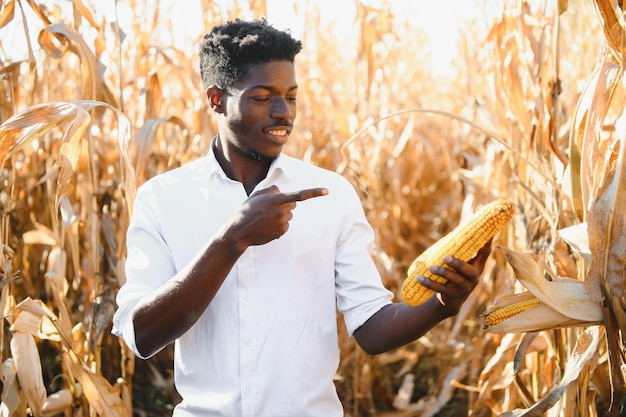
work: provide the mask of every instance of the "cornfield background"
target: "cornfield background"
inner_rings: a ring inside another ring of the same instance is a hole
[[[624,289],[626,250],[626,191],[624,93],[624,17],[622,0],[497,1],[476,2],[480,17],[464,25],[446,78],[428,66],[433,40],[390,2],[354,2],[355,18],[342,27],[312,0],[298,3],[304,49],[296,61],[300,86],[297,131],[284,151],[345,175],[356,186],[378,238],[375,258],[387,286],[397,294],[410,261],[479,206],[499,196],[516,202],[516,217],[494,244],[544,256],[546,265],[557,275],[581,279],[593,299],[603,307],[603,324],[499,335],[484,331],[478,316],[500,296],[518,291],[520,286],[500,253],[495,249],[477,289],[457,317],[443,322],[419,341],[375,358],[362,352],[339,325],[342,359],[335,381],[348,416],[619,416],[624,397]],[[179,166],[205,153],[216,128],[202,93],[196,58],[196,41],[183,44],[172,39],[172,15],[152,0],[110,1],[118,13],[102,13],[102,3],[85,0],[60,1],[4,0],[0,11],[0,241],[2,416],[167,416],[178,399],[173,387],[171,347],[148,361],[135,360],[123,343],[109,333],[116,291],[124,280],[124,239],[136,187],[155,174]],[[221,2],[191,0],[185,4],[200,8],[203,31],[227,18],[266,16],[268,6],[264,0]],[[586,257],[559,232],[574,229],[590,247]],[[428,3],[407,2],[424,10]],[[121,31],[122,17],[132,23]]]

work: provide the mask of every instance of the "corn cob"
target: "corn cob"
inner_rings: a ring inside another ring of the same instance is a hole
[[[541,302],[538,298],[534,297],[504,306],[495,310],[486,316],[484,320],[483,327],[484,329],[488,329],[514,316],[540,304]]]
[[[434,291],[423,286],[415,278],[420,275],[441,283],[446,283],[445,279],[431,273],[428,267],[435,265],[447,267],[443,260],[444,255],[450,255],[465,262],[471,260],[484,245],[500,231],[504,228],[513,215],[513,203],[503,199],[498,199],[484,206],[473,215],[465,222],[461,224],[430,247],[414,260],[410,266],[401,288],[401,295],[404,302],[412,306],[420,305],[433,295]]]

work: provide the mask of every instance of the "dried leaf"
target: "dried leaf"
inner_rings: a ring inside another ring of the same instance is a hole
[[[2,377],[3,381],[2,396],[2,403],[0,411],[0,415],[5,416],[9,416],[26,415],[26,405],[22,397],[17,377],[15,362],[12,358],[7,358],[2,364]],[[21,407],[22,413],[17,412]]]
[[[153,141],[158,128],[164,124],[170,123],[181,128],[183,131],[186,127],[184,123],[180,118],[174,117],[168,117],[164,118],[146,120],[135,136],[134,142],[136,150],[135,159],[134,172],[138,179],[138,182],[141,183],[145,177],[144,170],[149,158]]]
[[[65,362],[81,385],[84,395],[90,404],[99,415],[110,417],[130,417],[120,397],[108,381],[102,376],[94,372],[82,364],[80,360],[73,351],[65,351],[64,356]]]
[[[118,142],[120,146],[122,158],[122,174],[126,190],[127,203],[130,209],[134,201],[135,191],[135,178],[133,168],[128,155],[128,144],[130,140],[130,122],[122,112],[107,103],[87,100],[78,100],[73,102],[44,103],[31,106],[10,118],[0,125],[0,160],[4,162],[5,158],[56,127],[69,123],[69,127],[65,132],[62,140],[60,169],[56,199],[56,210],[58,211],[60,203],[76,165],[80,151],[80,140],[91,119],[88,112],[97,106],[112,110],[116,115],[119,128]]]
[[[617,17],[623,13],[622,9],[617,11],[618,7],[617,2],[602,0],[594,0],[595,7],[602,24],[607,44],[612,51],[616,56],[621,57],[624,45],[624,29],[622,25],[623,19]]]
[[[15,0],[7,0],[3,1],[0,12],[0,28],[5,26],[14,18],[14,14]]]
[[[539,417],[544,416],[546,412],[552,408],[562,396],[567,387],[576,380],[584,367],[596,354],[600,338],[598,327],[594,326],[580,335],[573,352],[568,359],[563,377],[559,383],[551,388],[549,393],[531,407],[524,410],[518,409],[500,414],[500,417]]]
[[[28,297],[16,306],[17,311],[25,311],[48,320],[54,327],[60,337],[60,341],[65,345],[67,349],[73,349],[71,330],[71,323],[65,321],[61,321],[50,309],[49,307],[40,300],[34,300]],[[68,321],[67,314],[60,316]]]
[[[41,244],[45,245],[58,246],[61,244],[60,237],[51,230],[45,226],[41,224],[35,224],[35,229],[24,232],[22,236],[24,244],[27,245]]]
[[[23,333],[14,333],[11,338],[10,345],[11,352],[14,362],[20,387],[25,396],[27,401],[35,416],[39,416],[41,412],[41,408],[47,396],[46,390],[44,384],[41,363],[38,349],[34,338],[31,334]]]
[[[81,98],[85,100],[102,100],[106,98],[101,93],[103,84],[97,60],[93,52],[87,44],[82,36],[73,28],[62,23],[58,22],[45,27],[39,34],[38,41],[41,47],[51,56],[58,58],[62,57],[67,50],[74,51],[78,56],[80,60],[80,64],[82,84],[82,94]],[[53,39],[62,41],[62,49],[58,48],[53,41]]]
[[[558,230],[559,236],[587,262],[591,262],[591,252],[589,248],[589,237],[587,227],[587,222],[581,223]]]
[[[72,393],[70,389],[61,389],[47,397],[42,406],[42,417],[52,417],[57,415],[71,406],[73,402],[73,397]]]
[[[620,64],[607,51],[598,73],[598,81],[595,87],[593,98],[588,108],[580,150],[581,157],[580,176],[583,208],[587,217],[592,199],[597,195],[602,176],[605,175],[608,162],[607,143],[601,140],[602,136],[602,126],[606,117],[611,101],[616,89],[620,82],[623,70]],[[581,221],[587,221],[586,217]]]
[[[157,119],[161,113],[162,104],[164,99],[161,85],[157,71],[150,75],[149,80],[147,91],[145,98],[145,106],[146,108],[144,116],[146,120]]]
[[[50,319],[44,316],[34,314],[28,311],[18,310],[19,311],[13,323],[10,328],[11,331],[15,333],[23,333],[30,334],[39,339],[44,339],[56,341],[60,340],[58,332],[52,323]]]
[[[626,280],[626,214],[626,112],[617,125],[616,140],[606,149],[607,155],[603,158],[607,163],[600,171],[602,179],[599,190],[591,203],[591,209],[588,222],[589,226],[589,242],[592,255],[592,261],[585,279],[586,287],[593,300],[599,303],[604,303],[605,295],[602,290],[603,283],[605,283],[611,295],[621,300],[625,296],[624,287]]]
[[[98,28],[99,26],[95,20],[93,14],[89,8],[80,0],[72,0],[72,2],[75,8],[80,12],[80,16],[88,21],[94,28]]]
[[[66,123],[74,118],[74,106],[67,103],[44,103],[31,106],[27,108],[3,122],[0,126],[0,161],[4,162],[6,158],[16,151],[21,149],[35,139],[39,138],[54,128]]]
[[[108,297],[97,297],[94,301],[93,305],[92,318],[90,329],[90,350],[96,352],[98,342],[104,334],[110,327],[116,308],[114,300]]]
[[[45,25],[47,25],[51,24],[51,22],[43,8],[32,0],[26,0],[26,1],[30,6],[32,10],[40,19]]]

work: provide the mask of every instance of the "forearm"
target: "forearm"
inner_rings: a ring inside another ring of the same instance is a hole
[[[212,240],[202,252],[189,265],[156,291],[142,299],[135,310],[133,318],[136,345],[140,353],[145,356],[151,356],[186,332],[199,318],[211,302],[243,250],[236,245],[224,238],[217,238]]]
[[[379,354],[399,347],[418,339],[443,320],[458,313],[442,305],[434,296],[421,305],[412,307],[404,303],[396,303],[385,306],[355,331],[354,336],[361,347],[370,354]]]

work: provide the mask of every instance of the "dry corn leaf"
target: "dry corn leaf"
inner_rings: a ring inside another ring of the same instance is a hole
[[[74,351],[78,357],[87,359],[89,353],[88,348],[87,328],[84,322],[78,322],[72,329],[72,340],[74,348]]]
[[[73,397],[72,393],[70,389],[61,389],[47,397],[42,406],[42,417],[51,417],[55,416],[71,407],[73,401]]]
[[[58,291],[65,297],[69,288],[66,276],[67,256],[65,251],[60,246],[54,246],[48,255],[45,276],[51,283],[57,287]]]
[[[54,326],[57,331],[61,341],[68,349],[72,349],[72,338],[70,324],[60,320],[50,309],[49,307],[40,300],[34,300],[29,297],[25,299],[16,306],[17,311],[25,311],[37,316],[48,319],[50,323]]]
[[[583,222],[585,218],[585,204],[582,190],[581,167],[581,149],[585,130],[584,127],[586,123],[588,111],[598,79],[599,67],[587,83],[579,99],[572,118],[572,127],[570,131],[568,148],[569,152],[569,162],[568,167],[570,192],[569,197],[578,220]]]
[[[87,111],[78,105],[67,103],[46,103],[31,107],[5,121],[0,127],[0,161],[7,156],[56,127],[69,122],[69,125],[61,141],[60,158],[60,171],[58,181],[56,211],[58,211],[59,199],[65,194],[70,178],[74,171],[81,149],[79,142],[91,119]],[[6,153],[2,153],[2,145],[6,146]]]
[[[14,14],[15,0],[7,0],[2,2],[0,13],[0,28],[6,26],[14,18]]]
[[[622,26],[623,18],[623,11],[616,1],[602,0],[594,0],[593,2],[602,24],[607,44],[612,51],[612,53],[620,57],[622,56],[624,45],[624,27]]]
[[[590,208],[591,200],[597,195],[602,179],[607,173],[610,154],[606,151],[610,144],[602,140],[602,126],[607,115],[613,95],[620,82],[623,71],[620,64],[607,51],[601,64],[594,90],[593,98],[586,110],[587,114],[585,120],[584,131],[581,138],[582,141],[579,146],[581,158],[580,174],[581,188],[581,196],[586,218],[580,219],[585,222]]]
[[[108,381],[101,375],[97,374],[82,364],[82,362],[73,351],[65,351],[63,355],[66,363],[69,368],[82,387],[84,396],[99,415],[110,417],[130,417],[120,397]]]
[[[99,28],[99,26],[95,20],[93,14],[89,8],[80,0],[72,0],[73,5],[75,9],[77,9],[81,18],[85,18],[94,28]]]
[[[46,27],[39,33],[38,41],[43,50],[52,57],[59,59],[69,50],[74,52],[79,56],[82,82],[81,98],[85,100],[102,100],[104,97],[100,90],[103,84],[101,79],[99,67],[95,56],[83,38],[75,29],[60,22],[56,22]],[[61,48],[57,47],[54,40],[61,41]]]
[[[26,1],[30,6],[32,10],[40,19],[45,25],[47,25],[51,24],[51,22],[48,16],[45,11],[45,5],[40,5],[36,3],[32,0],[26,0]]]
[[[186,131],[186,127],[184,121],[177,117],[173,116],[164,118],[146,120],[135,136],[134,141],[136,152],[134,156],[135,163],[134,166],[134,170],[137,180],[137,185],[140,185],[145,179],[145,167],[149,160],[153,142],[158,128],[164,124],[170,123],[179,127],[182,131]]]
[[[4,162],[6,158],[16,151],[20,150],[33,140],[41,137],[54,128],[71,120],[73,116],[71,106],[64,103],[46,103],[31,106],[3,122],[0,126],[0,161]]]
[[[559,383],[552,387],[548,393],[531,407],[524,410],[518,409],[500,414],[500,417],[540,417],[545,415],[560,399],[568,386],[577,379],[584,367],[596,354],[600,338],[598,327],[594,326],[581,334],[572,353],[568,359],[564,373]]]
[[[62,285],[52,283],[50,290],[58,312],[58,317],[54,320],[52,322],[55,326],[62,337],[62,341],[67,349],[74,349],[72,333],[72,319],[70,313],[67,308],[66,304],[68,301],[66,297],[65,298],[67,282],[63,279]],[[50,280],[54,279],[49,274],[46,274],[46,278]]]
[[[30,334],[39,339],[44,339],[56,341],[60,341],[58,332],[50,319],[44,316],[34,314],[28,311],[20,310],[18,307],[18,312],[10,328],[11,331],[15,333],[25,333]]]
[[[98,297],[94,300],[92,314],[92,319],[89,333],[90,339],[90,351],[95,352],[104,333],[104,332],[109,330],[116,308],[114,300],[109,297]]]
[[[45,225],[38,223],[35,224],[35,229],[24,232],[22,236],[23,241],[25,245],[33,245],[38,244],[54,246],[58,246],[61,244],[60,237],[47,227]]]
[[[584,222],[558,230],[559,236],[588,263],[591,262],[591,252],[589,248],[589,238],[587,224],[588,223]]]
[[[603,158],[607,164],[602,170],[602,182],[598,191],[591,203],[591,209],[588,220],[589,242],[592,259],[585,281],[585,286],[591,297],[596,303],[604,303],[606,297],[615,297],[621,301],[625,295],[623,290],[626,283],[626,214],[626,112],[620,119],[616,127],[616,139],[606,150],[607,155]],[[610,294],[605,294],[602,288],[606,285]]]
[[[35,417],[40,416],[42,406],[47,396],[46,390],[44,384],[40,356],[34,337],[30,334],[24,333],[14,333],[11,338],[10,345],[11,354],[14,361],[20,387]]]
[[[25,403],[23,400],[17,377],[17,373],[15,365],[15,361],[11,358],[7,358],[2,364],[2,402],[0,406],[0,416],[5,417],[20,416],[26,414]],[[20,408],[22,412],[20,413]]]
[[[145,106],[146,108],[144,116],[144,120],[158,119],[161,114],[161,110],[164,99],[161,85],[158,73],[155,72],[150,75],[147,90],[145,97]]]
[[[0,162],[32,141],[39,138],[56,127],[70,123],[62,139],[59,174],[56,198],[56,211],[58,212],[61,199],[65,194],[68,184],[75,169],[81,149],[80,140],[91,119],[88,112],[97,106],[112,110],[116,115],[119,129],[118,140],[121,149],[122,161],[122,175],[126,190],[127,203],[130,209],[134,201],[135,189],[134,172],[128,156],[128,143],[130,139],[130,121],[117,109],[106,103],[86,100],[78,100],[73,102],[44,103],[31,106],[7,120],[0,125]]]
[[[80,240],[79,217],[75,213],[71,203],[67,196],[61,196],[59,209],[64,230],[62,236],[66,238],[67,246],[69,246],[69,251],[70,257],[73,263],[74,271],[80,271],[79,261],[80,263],[80,247],[81,243]],[[64,270],[60,277],[67,278]]]

